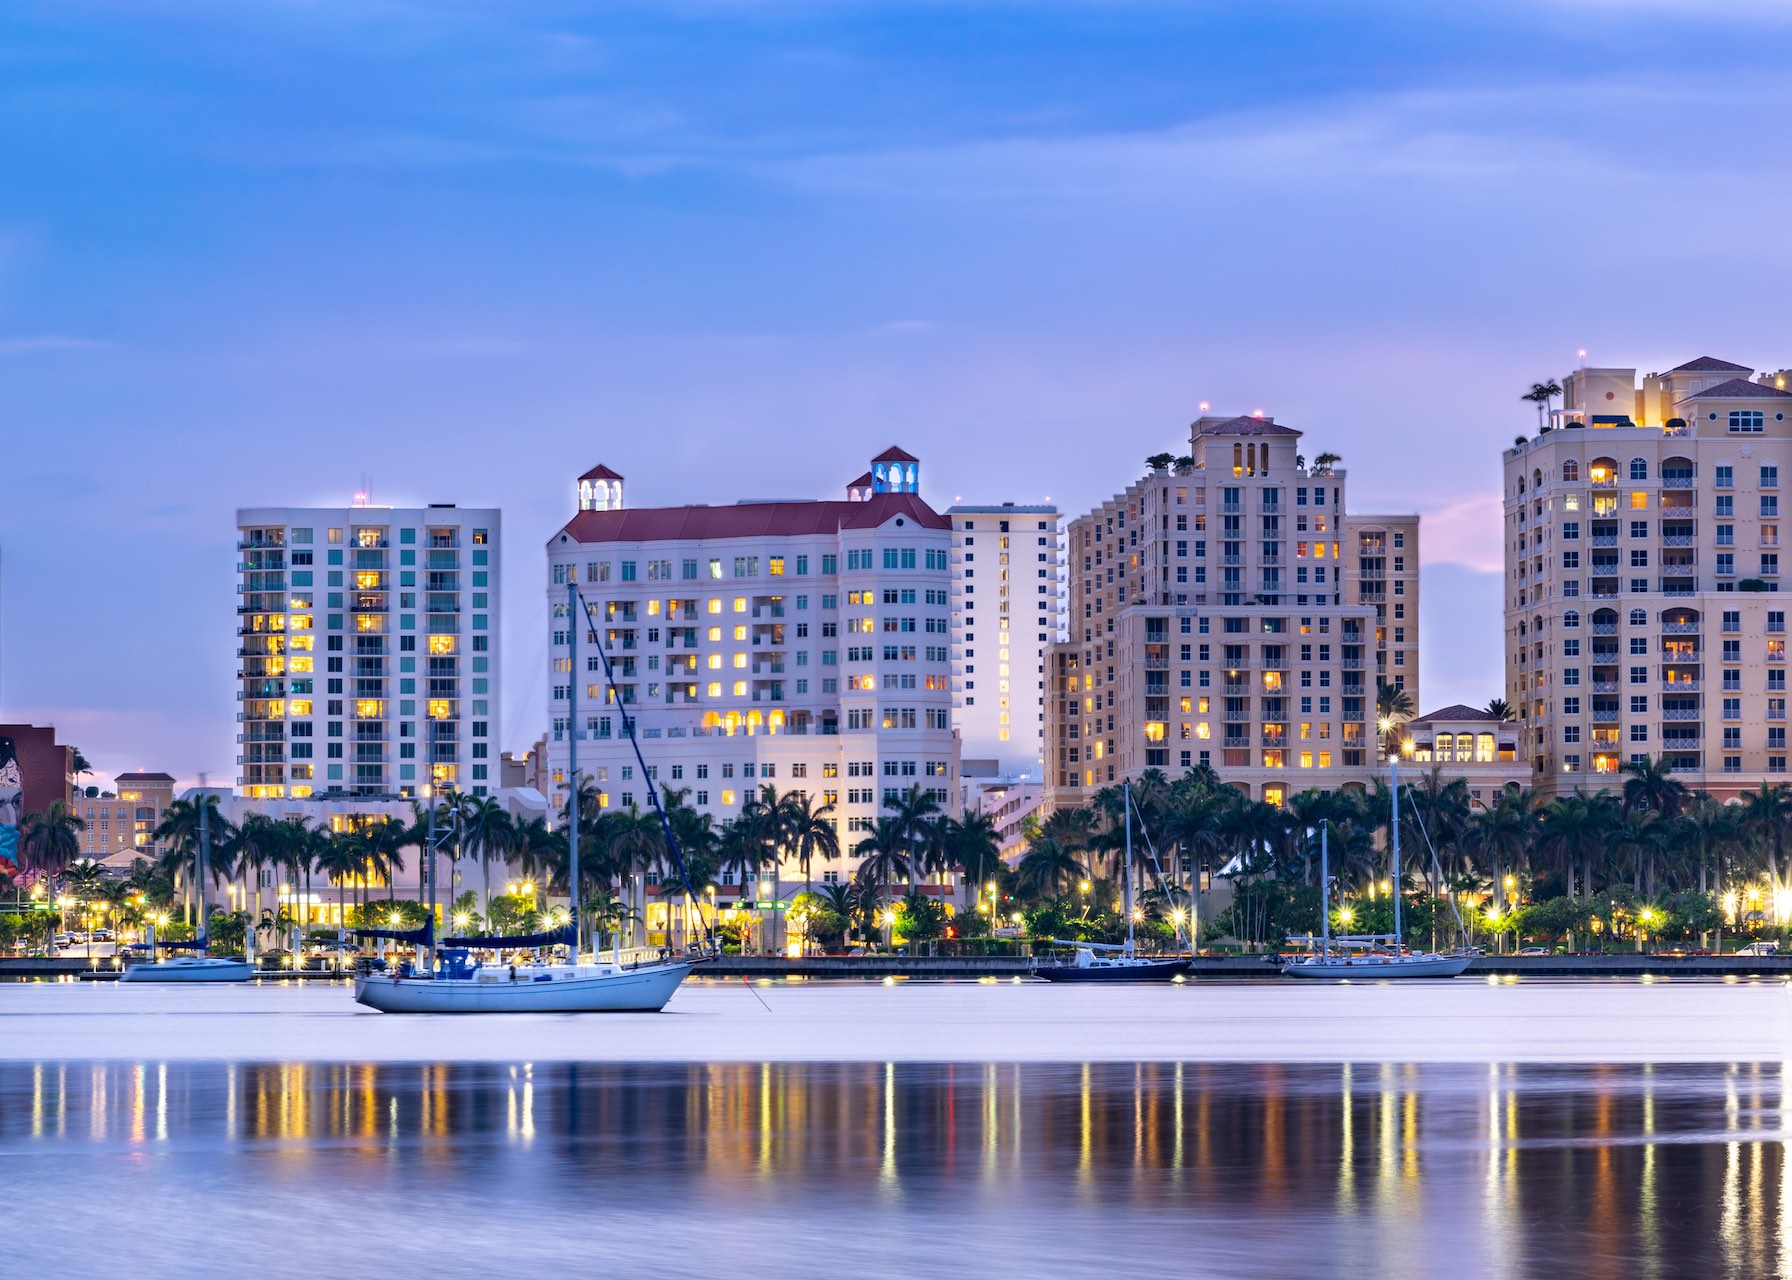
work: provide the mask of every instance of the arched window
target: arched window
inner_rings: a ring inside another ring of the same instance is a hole
[[[1521,495],[1526,492],[1526,483],[1524,478],[1521,474],[1517,482],[1517,492]]]
[[[1647,615],[1645,610],[1639,608],[1631,610],[1629,616],[1629,625],[1638,627],[1647,625]]]
[[[1578,612],[1574,610],[1569,610],[1563,614],[1563,624],[1564,628],[1578,628],[1580,625],[1580,616]]]
[[[1561,477],[1564,482],[1577,482],[1579,473],[1578,462],[1572,458],[1563,462],[1561,470]]]
[[[1534,488],[1541,488],[1543,481],[1542,474],[1540,468],[1533,471],[1532,483]]]
[[[1642,458],[1632,458],[1629,465],[1629,478],[1633,481],[1643,481],[1648,479],[1648,465],[1646,460]]]
[[[1435,760],[1440,763],[1450,760],[1455,736],[1448,733],[1437,733],[1435,740]]]
[[[1468,763],[1472,761],[1474,749],[1474,735],[1464,732],[1456,736],[1455,761],[1461,763]]]
[[[1495,736],[1491,733],[1479,733],[1476,738],[1476,762],[1495,762]]]

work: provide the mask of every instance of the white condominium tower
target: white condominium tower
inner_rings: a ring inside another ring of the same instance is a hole
[[[987,506],[955,505],[946,512],[953,528],[953,703],[966,777],[1042,778],[1045,669],[1044,656],[1049,645],[1063,637],[1063,562],[1056,506],[1004,504]]]
[[[254,798],[302,797],[334,792],[363,796],[417,796],[428,782],[486,796],[499,786],[492,730],[499,718],[500,512],[441,504],[407,510],[361,504],[343,508],[250,508],[238,510],[239,794]]]
[[[921,500],[917,459],[891,448],[839,500],[743,501],[732,505],[631,508],[623,500],[623,477],[603,466],[578,481],[579,511],[548,543],[547,607],[552,624],[549,767],[561,805],[568,780],[568,733],[579,726],[579,773],[608,806],[649,806],[648,787],[665,785],[717,820],[732,818],[766,784],[835,805],[842,846],[848,851],[881,813],[884,799],[918,785],[950,813],[956,809],[958,750],[951,723],[950,649],[951,532],[947,520]],[[649,774],[643,779],[625,733],[622,714],[632,714]],[[618,696],[612,698],[595,645],[602,640],[613,664]],[[816,868],[816,880],[837,881],[851,861]],[[583,607],[570,609],[573,583]]]
[[[1645,757],[1670,760],[1686,784],[1729,796],[1787,775],[1787,605],[1781,594],[1781,478],[1792,478],[1792,396],[1785,371],[1761,374],[1729,361],[1705,357],[1639,379],[1634,368],[1581,368],[1564,379],[1563,403],[1536,437],[1504,451],[1506,698],[1519,716],[1534,783],[1547,794],[1610,784],[1622,764]]]
[[[1085,804],[1099,788],[1156,767],[1174,775],[1203,763],[1255,798],[1278,804],[1296,792],[1367,783],[1377,771],[1377,683],[1418,695],[1418,516],[1350,514],[1346,504],[1346,474],[1325,454],[1308,462],[1298,452],[1301,433],[1266,417],[1202,417],[1192,425],[1189,455],[1154,457],[1144,478],[1068,526],[1069,638],[1047,654],[1046,807]]]

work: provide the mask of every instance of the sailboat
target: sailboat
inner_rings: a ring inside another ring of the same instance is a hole
[[[197,869],[200,923],[197,937],[188,943],[162,943],[159,950],[183,952],[164,959],[156,958],[157,947],[152,926],[149,937],[151,959],[128,965],[119,977],[120,982],[143,983],[198,983],[243,982],[253,977],[254,969],[250,960],[206,955],[209,940],[205,893],[209,872],[209,798],[202,791],[199,798],[199,854]]]
[[[1413,951],[1403,943],[1398,797],[1398,755],[1392,759],[1392,820],[1390,826],[1394,921],[1393,934],[1332,935],[1330,929],[1329,822],[1321,825],[1322,937],[1316,950],[1311,935],[1289,937],[1289,941],[1309,949],[1284,961],[1282,972],[1285,977],[1334,979],[1451,978],[1465,972],[1474,957],[1469,954]]]
[[[1127,936],[1124,944],[1110,944],[1052,939],[1053,944],[1072,946],[1074,956],[1067,962],[1035,966],[1033,973],[1047,981],[1063,983],[1126,982],[1168,982],[1185,973],[1191,962],[1182,957],[1149,958],[1136,956],[1133,905],[1132,821],[1134,808],[1128,782],[1123,784],[1126,860],[1123,907],[1127,924]]]
[[[354,1000],[373,1009],[390,1013],[660,1012],[703,955],[679,958],[656,948],[625,953],[618,943],[608,960],[597,954],[591,962],[581,962],[579,915],[579,805],[577,681],[570,710],[568,823],[570,919],[564,927],[527,936],[447,938],[438,946],[433,934],[435,887],[434,832],[435,798],[432,784],[430,806],[430,855],[425,856],[430,914],[419,930],[356,930],[357,934],[418,944],[421,963],[389,973],[361,973],[355,980]],[[530,951],[566,945],[571,959],[564,963],[484,963],[474,953]],[[648,789],[668,849],[690,896],[696,897],[656,787]],[[568,584],[571,660],[577,670],[579,617],[598,634],[588,609],[578,597],[576,584]],[[651,777],[638,742],[632,716],[624,714],[624,726],[643,777]],[[615,688],[610,660],[600,637],[596,644],[611,691]]]

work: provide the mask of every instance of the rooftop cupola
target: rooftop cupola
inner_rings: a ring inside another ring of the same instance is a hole
[[[899,447],[893,446],[871,460],[871,475],[874,491],[878,493],[919,493],[919,460]]]
[[[623,494],[623,477],[608,467],[600,464],[579,477],[578,486],[579,511],[599,511],[620,510],[624,507]]]

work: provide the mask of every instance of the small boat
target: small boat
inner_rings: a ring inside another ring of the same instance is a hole
[[[1060,983],[1171,982],[1188,971],[1192,960],[1184,957],[1140,957],[1136,955],[1133,911],[1132,804],[1128,782],[1124,785],[1126,862],[1124,881],[1124,910],[1127,922],[1127,938],[1123,944],[1110,944],[1052,939],[1054,945],[1074,947],[1075,953],[1073,960],[1035,965],[1032,972],[1046,981]]]
[[[1105,944],[1074,942],[1075,956],[1072,961],[1038,966],[1032,972],[1050,983],[1168,982],[1187,972],[1191,961],[1182,957],[1152,958],[1133,956],[1126,944]],[[1114,951],[1120,954],[1097,954]]]
[[[1321,824],[1322,935],[1315,950],[1313,937],[1291,937],[1288,941],[1304,946],[1307,950],[1284,961],[1281,972],[1284,977],[1330,979],[1452,978],[1461,975],[1473,961],[1475,953],[1465,950],[1446,953],[1413,951],[1402,941],[1398,807],[1390,824],[1395,932],[1383,935],[1346,935],[1334,937],[1330,931],[1329,823]],[[1393,805],[1399,804],[1398,764],[1396,756],[1393,766]]]
[[[1332,938],[1328,948],[1289,958],[1283,964],[1282,973],[1285,977],[1335,979],[1452,978],[1464,973],[1474,958],[1472,954],[1417,952],[1406,949],[1390,949],[1394,935],[1360,935]]]
[[[570,733],[567,812],[569,913],[564,927],[530,935],[434,939],[436,822],[433,788],[422,868],[428,883],[425,920],[419,930],[353,929],[351,934],[416,945],[421,964],[405,963],[392,973],[358,973],[354,985],[354,999],[380,1012],[454,1014],[660,1012],[695,965],[715,953],[713,939],[704,954],[681,957],[652,947],[626,952],[618,944],[607,961],[600,950],[587,962],[581,954],[579,844],[579,776],[576,753],[580,730]],[[670,855],[689,897],[697,897],[656,787],[647,790]],[[565,947],[564,962],[484,963],[471,958],[476,951],[494,955]],[[568,586],[568,615],[576,618],[580,610],[592,635],[602,634],[573,583]],[[632,715],[622,721],[643,776],[651,776],[637,739]],[[596,644],[613,700],[619,701],[610,661],[601,641]],[[576,670],[579,626],[571,628],[572,662]]]
[[[434,975],[360,973],[355,979],[355,1000],[384,1013],[519,1013],[660,1012],[693,966],[691,961],[660,959],[631,964],[612,962],[569,964],[483,964],[471,962],[466,951],[445,949]]]
[[[209,827],[210,797],[202,790],[199,797],[200,815],[198,874],[200,923],[198,936],[192,942],[161,944],[164,951],[191,951],[162,959],[156,958],[157,946],[152,925],[148,935],[150,959],[127,965],[118,980],[129,983],[219,983],[248,981],[254,975],[254,967],[248,959],[208,956],[206,952],[209,944],[204,890],[209,870]]]
[[[240,982],[249,980],[254,974],[253,966],[246,960],[202,955],[179,955],[167,959],[129,964],[120,975],[119,982],[151,983]]]

